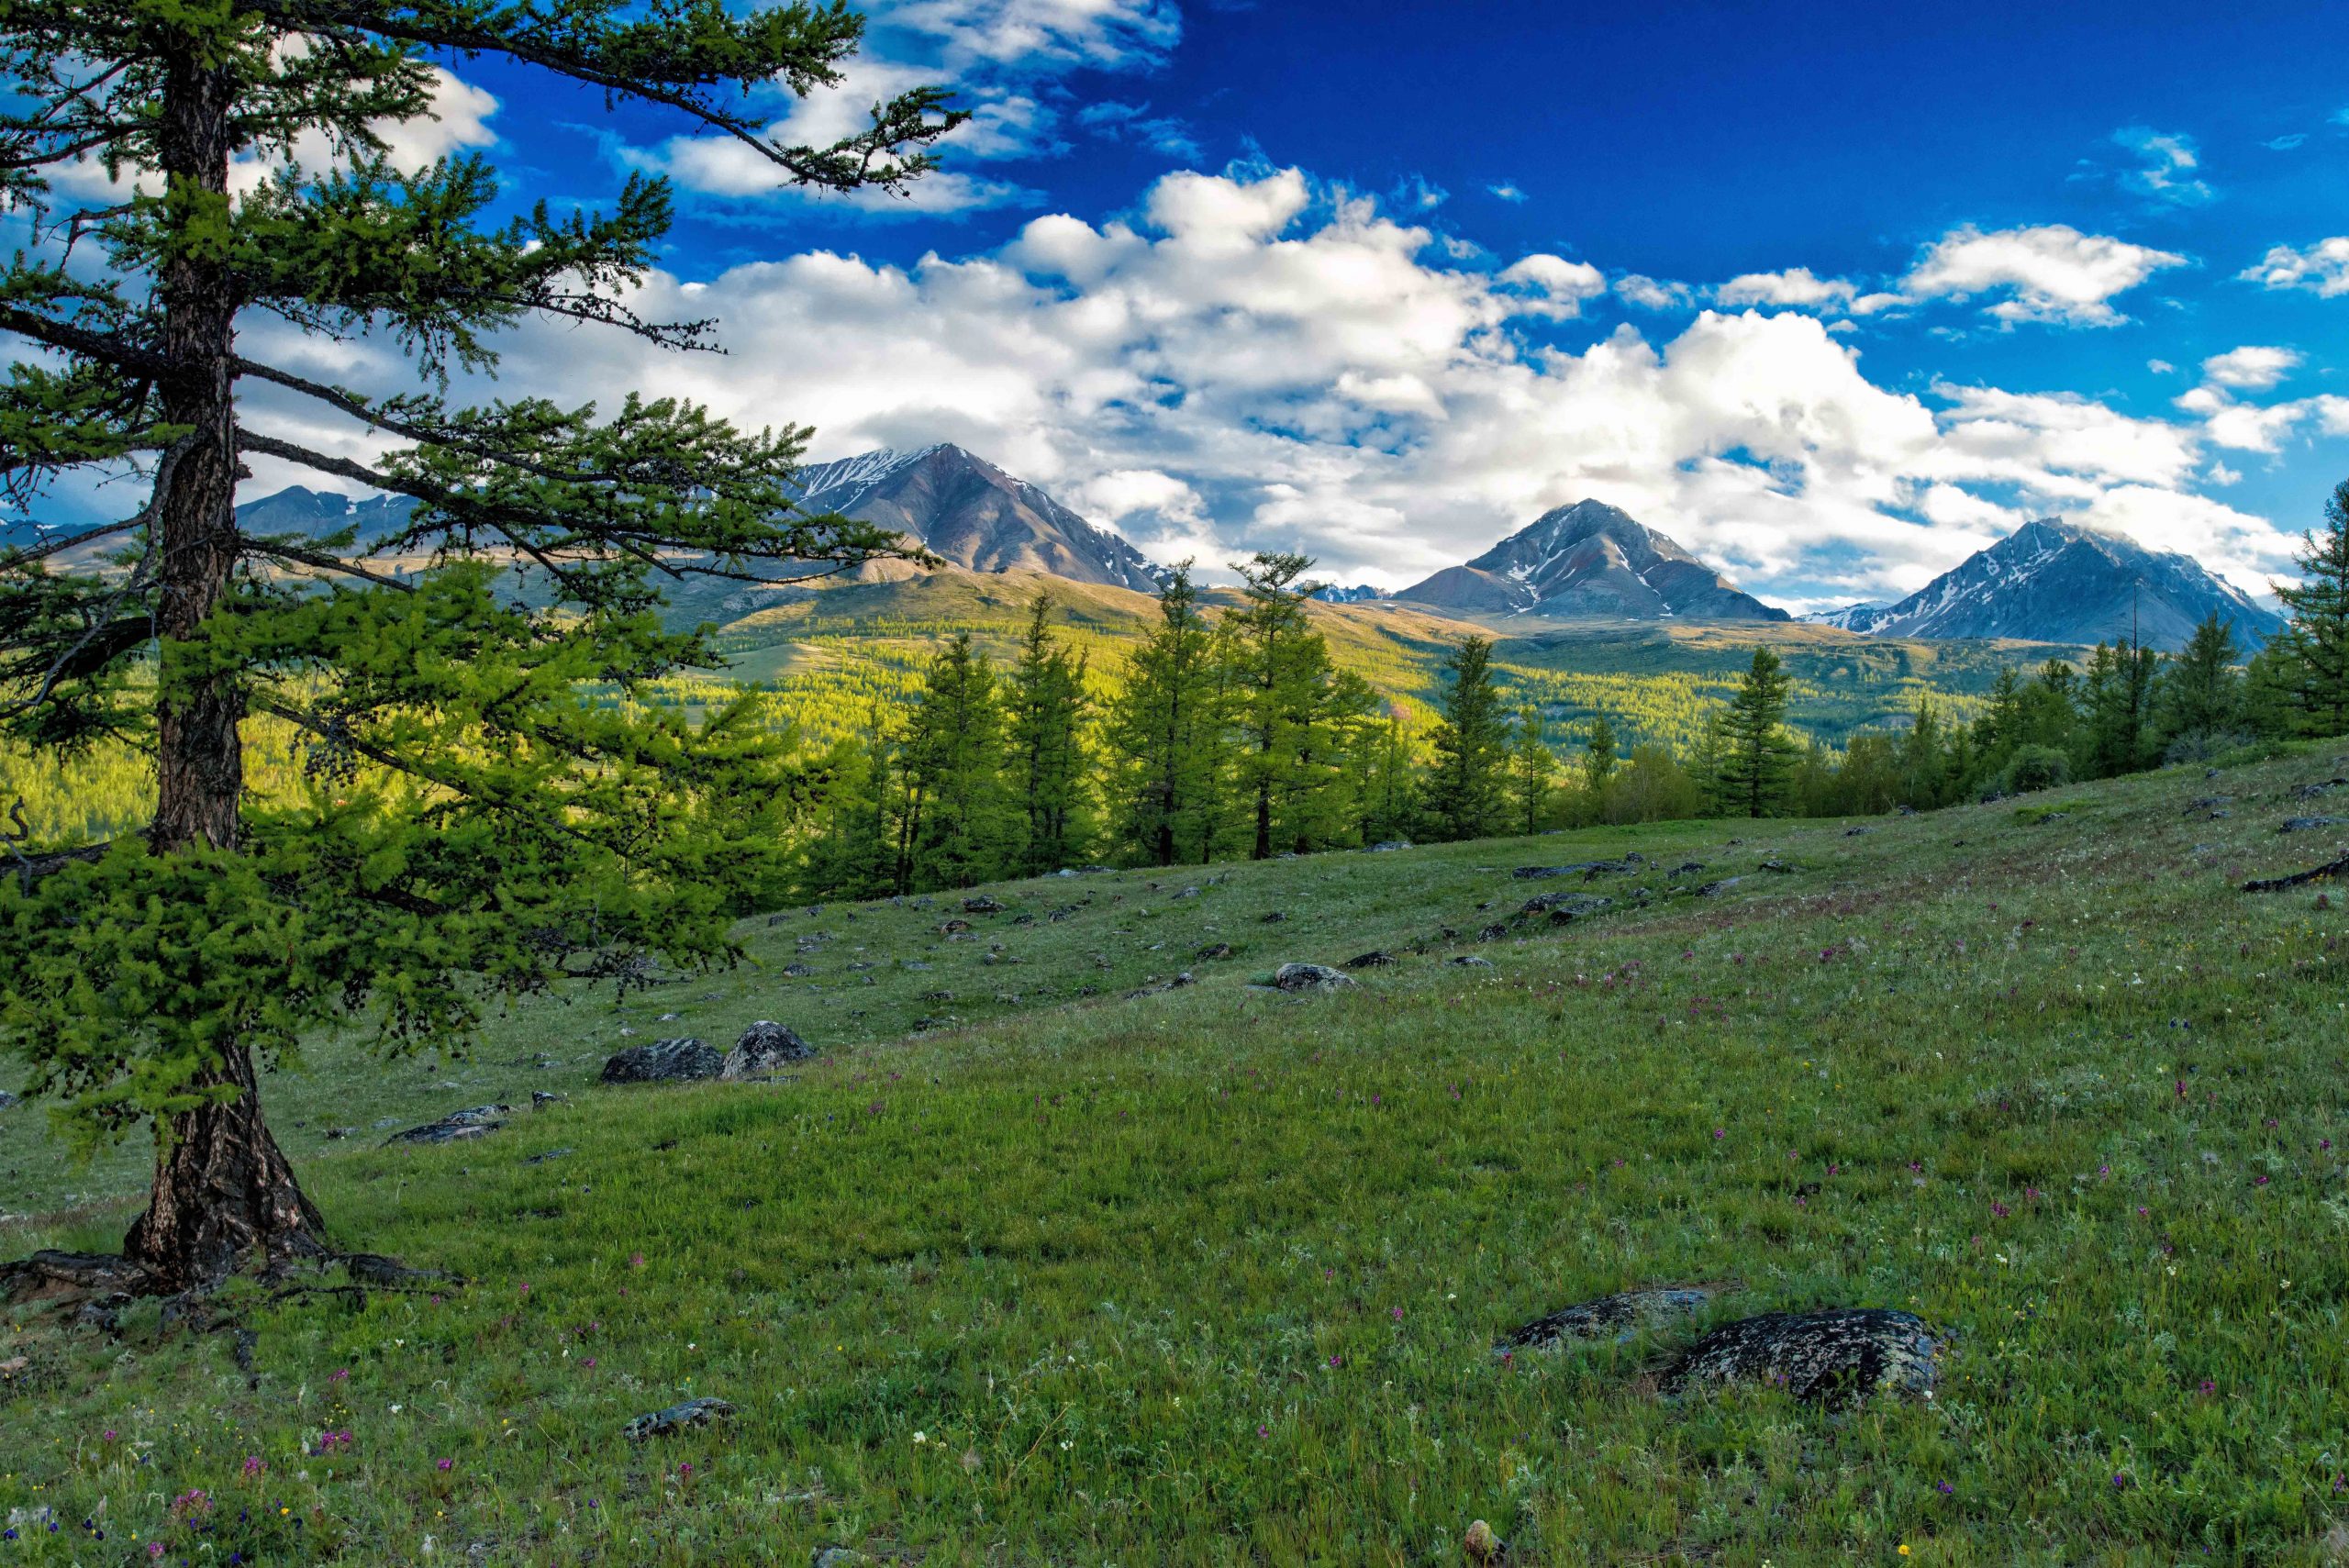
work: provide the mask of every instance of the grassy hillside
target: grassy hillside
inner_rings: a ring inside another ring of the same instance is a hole
[[[1780,624],[1572,623],[1515,618],[1480,624],[1393,603],[1309,606],[1340,665],[1361,673],[1398,706],[1423,717],[1441,697],[1442,653],[1472,630],[1497,637],[1496,671],[1513,702],[1533,702],[1563,730],[1604,712],[1631,744],[1652,740],[1685,750],[1695,742],[1707,702],[1729,695],[1758,646],[1776,648],[1789,666],[1793,725],[1835,745],[1862,729],[1905,725],[1921,695],[1932,693],[1954,717],[1970,717],[2003,664],[2030,668],[2071,650],[2023,643],[1915,643],[1875,639],[1825,627]],[[965,631],[998,660],[1009,659],[1035,595],[1048,592],[1061,607],[1065,632],[1091,653],[1097,688],[1113,690],[1127,656],[1157,619],[1148,596],[1022,572],[984,575],[951,569],[808,590],[740,590],[682,605],[679,612],[718,619],[733,678],[774,684],[792,717],[819,740],[857,731],[873,712],[906,699],[941,636]],[[1209,603],[1228,607],[1238,596],[1223,589]]]
[[[24,1562],[188,1562],[807,1563],[824,1546],[919,1563],[1455,1563],[1471,1520],[1489,1519],[1517,1564],[2337,1562],[2349,1515],[2349,1263],[2343,890],[2243,895],[2241,880],[2340,854],[2349,832],[2277,832],[2349,762],[2327,751],[2206,779],[2199,769],[1877,824],[1699,824],[1158,873],[1042,879],[994,889],[1006,912],[963,915],[952,899],[785,912],[744,926],[756,965],[610,1002],[552,998],[503,1018],[472,1060],[383,1067],[322,1044],[311,1075],[268,1084],[280,1131],[344,1238],[468,1276],[434,1293],[271,1298],[239,1286],[250,1373],[228,1332],[192,1338],[142,1307],[112,1336],[20,1320],[0,1339],[0,1505]],[[1642,1375],[1710,1322],[1820,1305],[1906,1307],[1954,1336],[1933,1399],[1828,1410],[1764,1386],[1663,1399]],[[0,1112],[0,1255],[118,1233],[138,1182],[130,1159],[72,1171],[27,1106]],[[678,1031],[724,1043],[756,1017],[790,1021],[826,1055],[775,1084],[604,1089],[592,1080],[609,1050]],[[1684,1324],[1503,1362],[1493,1339],[1540,1313],[1630,1286],[1731,1280],[1742,1286]],[[467,1145],[380,1148],[382,1129],[536,1088],[570,1096]],[[1252,986],[1284,959],[1341,960],[1376,947],[1399,955],[1343,994],[1292,999]],[[1616,900],[1586,920],[1475,938],[1533,893],[1566,889]],[[731,1421],[638,1445],[620,1423],[691,1395],[731,1400]],[[1643,865],[1588,882],[1513,881],[1509,869],[1639,851]]]

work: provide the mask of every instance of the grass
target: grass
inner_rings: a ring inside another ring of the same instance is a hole
[[[2063,791],[2060,816],[2002,804],[1870,823],[1691,824],[1165,873],[1118,873],[1010,884],[968,940],[940,933],[956,901],[833,907],[745,927],[759,966],[610,1004],[543,1004],[505,1018],[472,1062],[380,1067],[332,1045],[266,1092],[310,1186],[347,1241],[462,1272],[462,1291],[236,1304],[255,1340],[249,1379],[227,1333],[192,1339],[140,1307],[115,1338],[20,1321],[0,1345],[28,1363],[1,1385],[1,1562],[179,1562],[802,1563],[831,1543],[885,1561],[1037,1564],[1457,1562],[1469,1522],[1489,1519],[1518,1563],[2323,1564],[2348,1547],[2349,985],[2340,890],[2250,897],[2236,884],[2338,851],[2276,829],[2298,785],[2338,772],[2328,751],[2235,770],[2217,787],[2194,769]],[[1955,1334],[1936,1399],[1822,1411],[1760,1388],[1662,1402],[1638,1375],[1709,1319],[1821,1304],[1908,1307]],[[66,1169],[28,1106],[0,1113],[4,1251],[105,1240],[129,1215],[136,1164]],[[785,1019],[829,1052],[786,1083],[604,1090],[589,1081],[623,1037],[693,1031],[721,1044],[754,1017]],[[1629,1342],[1497,1361],[1493,1337],[1555,1307],[1629,1286],[1728,1277],[1744,1285],[1704,1320]],[[1564,929],[1472,940],[1535,890],[1508,869],[1634,850],[1652,869],[1593,883],[1619,909]],[[535,1087],[572,1095],[476,1143],[382,1149],[374,1129]],[[1344,994],[1294,1000],[1249,988],[1283,959],[1332,960],[1433,939]],[[618,1435],[629,1416],[699,1394],[731,1400],[735,1419],[640,1445]],[[1685,859],[1740,882],[1712,897],[1661,895]],[[2224,820],[2185,807],[2214,786],[2234,796]],[[1186,969],[1196,984],[1128,998]]]

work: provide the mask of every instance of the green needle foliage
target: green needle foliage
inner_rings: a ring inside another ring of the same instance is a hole
[[[0,734],[55,755],[128,741],[152,760],[155,815],[143,834],[25,860],[0,896],[0,1040],[90,1141],[155,1126],[157,1179],[125,1251],[158,1290],[206,1284],[256,1252],[274,1262],[326,1251],[318,1221],[260,1116],[254,1065],[288,1063],[318,1029],[357,1024],[388,1052],[467,1036],[497,995],[729,960],[728,913],[769,876],[798,774],[754,695],[687,717],[638,700],[665,675],[718,662],[705,634],[662,628],[661,584],[693,573],[768,577],[918,552],[872,527],[796,511],[793,478],[804,430],[740,431],[691,404],[630,396],[614,412],[526,400],[464,407],[448,398],[449,373],[493,368],[498,331],[536,317],[601,326],[682,350],[710,348],[712,323],[644,320],[627,303],[671,219],[664,183],[631,177],[607,211],[489,219],[497,179],[477,156],[400,169],[376,127],[429,112],[436,59],[492,54],[662,108],[768,157],[785,183],[896,190],[931,166],[928,147],[962,117],[928,89],[877,106],[866,128],[828,148],[773,143],[754,98],[775,82],[802,95],[837,85],[863,24],[838,3],[737,13],[715,0],[635,9],[609,0],[237,0],[0,1],[0,208],[29,218],[37,240],[0,274],[0,322],[18,357],[0,397],[0,487],[36,523],[59,476],[86,465],[145,479],[145,503],[124,518],[0,555]],[[382,554],[431,563],[409,575],[339,540],[262,537],[239,527],[232,502],[244,459],[261,453],[419,503]],[[264,316],[317,336],[396,342],[415,362],[418,390],[376,398],[249,357],[239,329]],[[253,380],[391,450],[368,464],[248,426],[239,388]],[[306,787],[259,797],[246,787],[255,734],[296,735],[306,752]],[[100,210],[61,197],[50,176],[94,161],[130,194]],[[328,149],[322,167],[299,163],[295,145]]]

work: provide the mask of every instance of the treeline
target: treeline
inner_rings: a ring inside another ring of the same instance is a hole
[[[1606,715],[1553,736],[1538,704],[1510,700],[1486,639],[1470,636],[1444,658],[1440,718],[1420,730],[1356,673],[1339,669],[1305,612],[1307,558],[1266,552],[1236,566],[1245,589],[1240,605],[1211,616],[1184,569],[1159,595],[1159,623],[1113,683],[1089,679],[1088,656],[1054,631],[1049,600],[1035,602],[1017,657],[1002,671],[961,631],[933,656],[894,719],[862,740],[839,740],[811,767],[801,892],[858,898],[957,886],[1093,862],[1169,866],[1353,847],[1396,839],[1451,840],[1704,816],[1853,816],[1937,806],[2210,758],[2287,738],[2349,734],[2349,483],[2342,485],[2301,557],[2302,584],[2280,590],[2291,624],[2245,662],[2230,623],[2213,615],[2175,657],[2128,641],[2099,645],[2079,664],[2052,658],[2032,673],[2004,669],[1972,722],[1956,721],[1926,695],[1903,730],[1855,735],[1841,751],[1792,732],[1786,722],[1792,684],[1776,653],[1761,649],[1728,700],[1708,702],[1692,743],[1621,745]]]

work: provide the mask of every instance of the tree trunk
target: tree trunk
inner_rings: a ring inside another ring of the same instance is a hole
[[[159,564],[156,619],[165,658],[157,730],[158,806],[148,842],[153,854],[238,848],[244,695],[235,680],[214,673],[188,679],[212,616],[230,590],[240,543],[233,511],[238,463],[234,436],[233,353],[237,301],[222,261],[194,243],[166,261],[158,282],[162,351],[173,364],[161,387],[165,418],[195,437],[169,468],[156,503]],[[125,1238],[125,1257],[147,1269],[157,1289],[173,1292],[215,1284],[251,1254],[273,1263],[324,1252],[320,1220],[263,1121],[251,1056],[241,1042],[230,1041],[193,1086],[231,1095],[158,1122],[156,1171],[149,1207]],[[192,39],[176,50],[161,97],[160,154],[175,199],[199,205],[227,203],[234,66],[204,64]]]
[[[158,1289],[170,1294],[216,1284],[250,1256],[272,1265],[326,1254],[321,1217],[297,1184],[290,1165],[262,1119],[251,1059],[241,1046],[231,1048],[220,1070],[199,1081],[204,1088],[233,1088],[235,1098],[173,1117],[159,1133],[158,1164],[148,1208],[124,1239],[125,1257],[147,1269]]]

